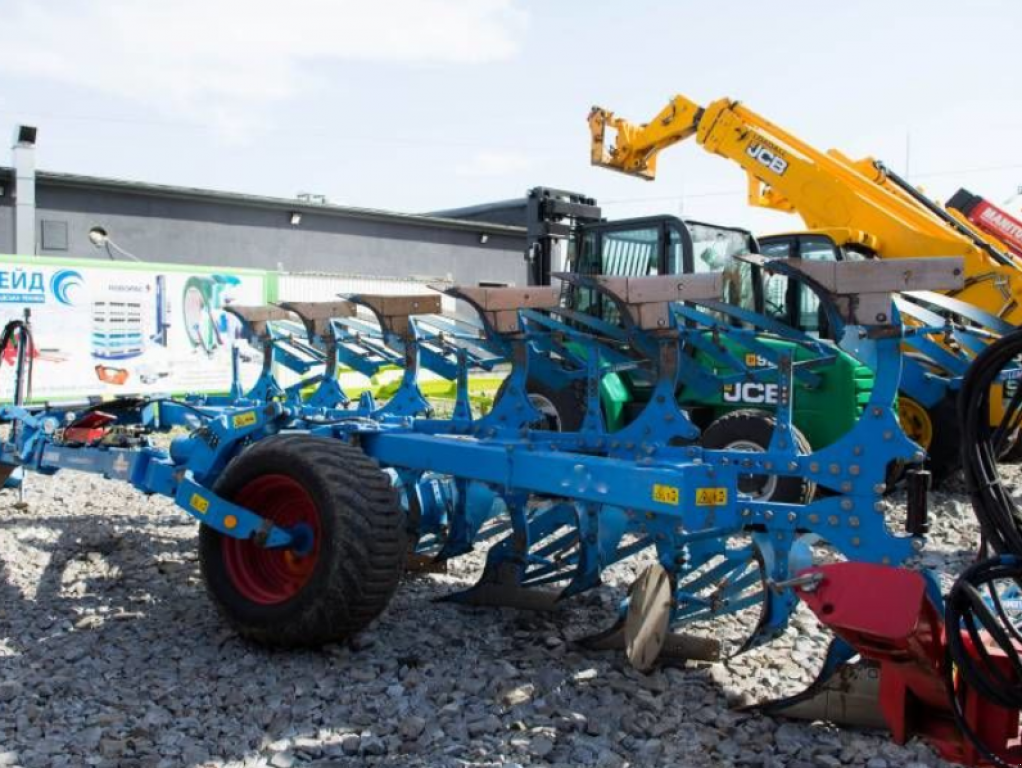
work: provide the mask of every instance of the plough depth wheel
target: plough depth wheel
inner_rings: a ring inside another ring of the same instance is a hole
[[[387,606],[402,573],[405,551],[405,520],[389,478],[361,450],[337,440],[306,435],[284,435],[266,439],[244,452],[230,465],[216,486],[217,493],[246,507],[285,528],[302,531],[302,549],[265,549],[252,541],[231,539],[203,525],[200,534],[200,561],[206,587],[223,614],[242,636],[277,646],[314,646],[344,640],[364,628]]]

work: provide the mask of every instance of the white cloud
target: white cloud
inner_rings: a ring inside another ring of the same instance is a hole
[[[144,0],[11,0],[3,4],[4,53],[0,60],[0,72],[46,79],[123,98],[187,119],[212,119],[240,129],[262,108],[296,93],[316,80],[316,63],[343,61],[474,64],[513,57],[527,19],[514,0],[231,0],[173,0],[167,3]]]
[[[456,175],[467,177],[486,177],[505,176],[530,170],[535,165],[532,159],[525,155],[516,152],[498,151],[480,151],[475,153],[469,161],[455,168]]]

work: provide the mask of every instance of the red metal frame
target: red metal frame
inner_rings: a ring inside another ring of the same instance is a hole
[[[116,421],[116,416],[100,411],[92,411],[76,421],[64,430],[63,440],[70,443],[79,443],[87,445],[91,445],[100,441],[107,435],[109,425]]]
[[[917,571],[859,562],[846,562],[813,567],[798,575],[818,573],[823,577],[819,583],[800,589],[800,596],[823,623],[867,659],[880,664],[880,708],[896,742],[904,743],[914,734],[928,739],[945,759],[973,766],[985,763],[976,748],[957,728],[945,684],[945,628],[941,611],[931,598],[926,579]],[[1019,712],[1002,708],[982,699],[958,680],[958,691],[967,723],[992,752],[1011,764],[1021,759]],[[1004,662],[1004,672],[1011,672],[1006,658],[991,648],[990,653]]]

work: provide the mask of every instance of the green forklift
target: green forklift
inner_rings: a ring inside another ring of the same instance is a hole
[[[606,221],[595,201],[577,193],[542,187],[530,190],[527,200],[527,260],[530,284],[549,285],[552,272],[565,271],[589,275],[634,276],[723,272],[726,304],[758,315],[794,323],[811,332],[819,327],[819,300],[812,291],[800,291],[798,307],[787,306],[791,293],[787,277],[766,272],[734,256],[760,252],[755,238],[747,230],[686,220],[667,215]],[[707,391],[680,385],[677,399],[701,431],[700,444],[708,448],[763,452],[770,443],[779,384],[751,376]],[[796,381],[793,419],[803,451],[825,447],[847,432],[860,416],[873,388],[873,371],[836,347],[828,363],[814,368],[811,382]],[[631,371],[605,374],[601,382],[601,406],[608,429],[617,430],[629,423],[649,401],[653,380]],[[580,428],[585,411],[583,387],[578,383],[557,387],[535,378],[527,384],[530,399],[544,417],[543,428],[571,431]],[[811,490],[801,478],[750,476],[743,479],[744,490],[759,497],[784,502],[803,501]],[[574,288],[566,298],[572,308],[617,324],[620,320],[617,307],[600,293]],[[692,349],[692,363],[713,375],[735,374],[735,369],[720,365],[720,356]],[[799,344],[765,336],[762,343],[774,348],[788,347],[796,363],[812,353]],[[767,363],[740,351],[748,371]],[[738,352],[724,333],[714,343]]]

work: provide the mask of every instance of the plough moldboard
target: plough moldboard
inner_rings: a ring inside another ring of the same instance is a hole
[[[603,634],[581,640],[591,649],[622,648],[633,665],[646,670],[665,658],[711,659],[763,645],[783,632],[802,597],[826,622],[836,606],[814,598],[828,589],[828,566],[816,567],[816,553],[893,574],[926,544],[925,454],[903,432],[895,411],[906,347],[942,358],[945,369],[981,352],[984,336],[948,322],[938,303],[894,297],[897,292],[949,289],[961,284],[959,260],[945,258],[810,265],[758,262],[759,266],[800,275],[825,296],[838,346],[872,368],[876,380],[857,424],[836,443],[810,450],[790,422],[796,380],[813,384],[814,369],[834,354],[835,346],[721,302],[721,274],[628,278],[561,274],[562,288],[455,288],[448,292],[477,314],[473,321],[441,315],[438,296],[347,296],[336,302],[231,308],[264,353],[257,384],[221,400],[145,401],[84,407],[29,406],[20,380],[15,401],[1,413],[13,425],[0,457],[10,469],[51,473],[64,468],[95,472],[171,498],[200,523],[200,559],[205,585],[226,619],[245,637],[279,646],[315,645],[349,638],[384,610],[408,561],[444,562],[487,542],[486,565],[476,585],[450,598],[465,603],[545,608],[598,586],[607,567],[644,553],[654,555]],[[699,429],[675,398],[680,386],[718,387],[741,380],[771,381],[780,392],[766,451],[710,450],[699,446]],[[566,433],[535,428],[543,419],[526,391],[529,378],[578,387],[585,412],[580,429]],[[607,430],[598,397],[603,376],[627,370],[652,389],[647,406],[621,430]],[[337,379],[340,364],[369,375],[386,364],[403,368],[401,386],[383,406],[365,394],[353,403]],[[491,412],[474,418],[468,397],[469,372],[507,363],[512,367]],[[457,401],[451,418],[434,418],[417,384],[422,368],[457,381]],[[881,500],[895,468],[907,468],[911,487],[907,531],[891,530]],[[751,478],[799,478],[800,495],[780,500],[748,492]],[[746,636],[727,648],[712,633],[721,618],[754,615]],[[198,425],[164,451],[150,442],[148,431],[189,420]],[[828,669],[862,651],[864,634],[841,630]],[[597,296],[616,307],[617,323],[586,313],[572,296]],[[283,388],[274,376],[275,361],[305,378]],[[5,331],[5,343],[29,344],[26,326]],[[776,336],[794,344],[800,355],[763,343]],[[712,369],[692,363],[697,351],[716,361]]]

